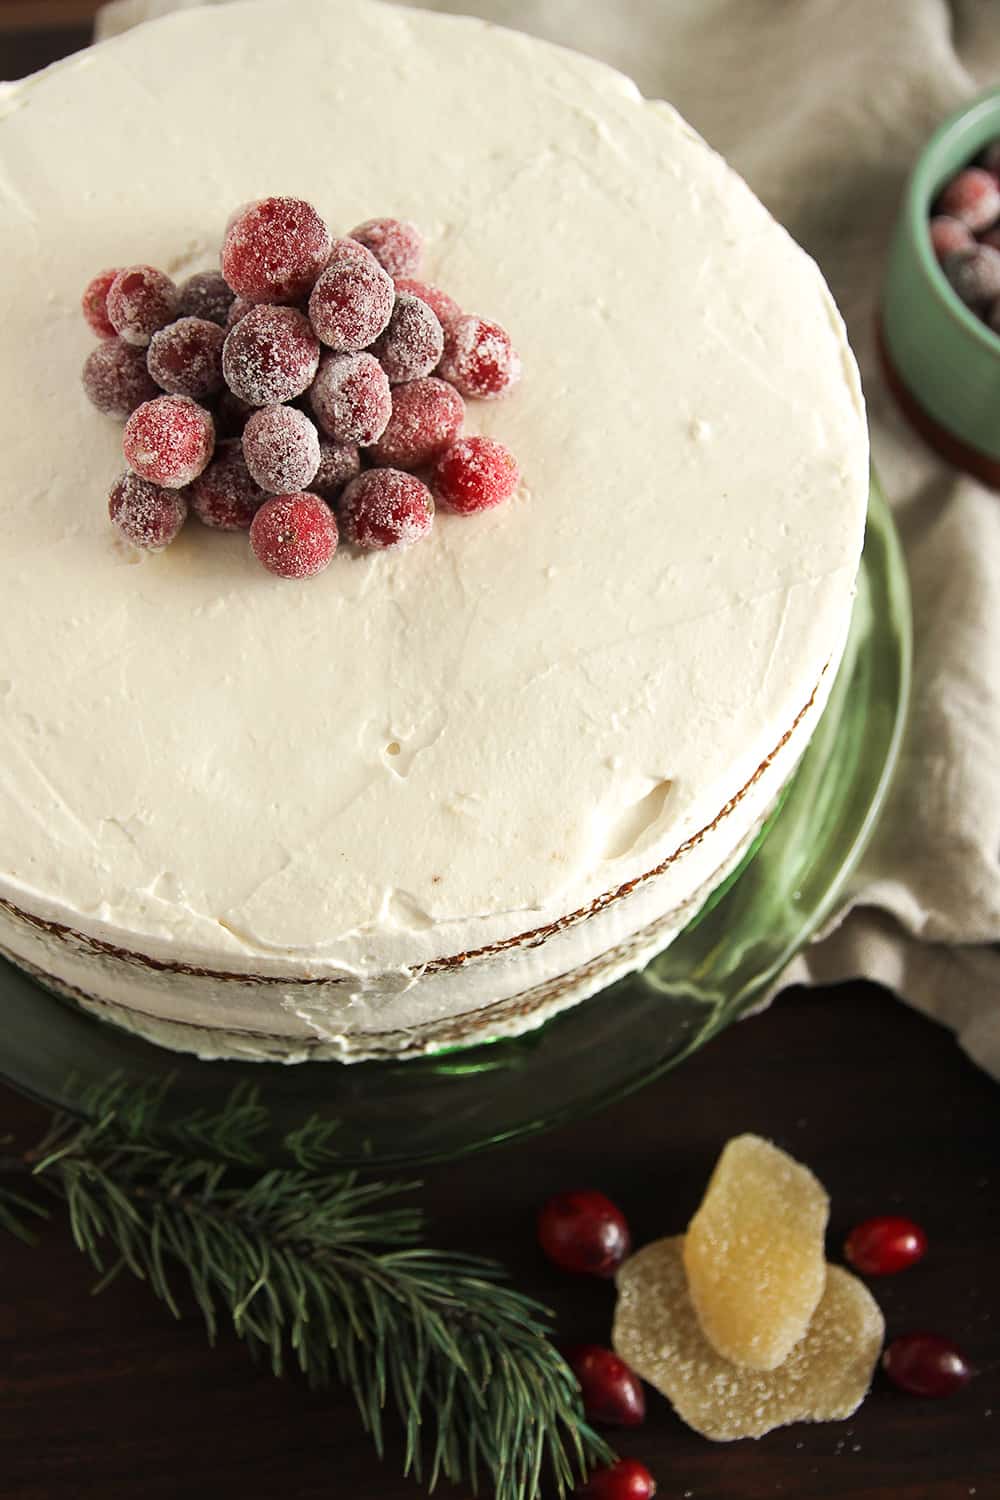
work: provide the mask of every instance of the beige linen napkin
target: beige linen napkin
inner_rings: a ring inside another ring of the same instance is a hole
[[[862,368],[871,416],[874,457],[895,510],[910,564],[915,616],[915,686],[911,721],[890,803],[833,928],[792,965],[781,981],[831,982],[861,975],[879,980],[952,1028],[975,1060],[1000,1077],[1000,955],[991,948],[1000,935],[1000,499],[937,461],[901,421],[881,380],[873,349],[873,322],[887,246],[905,175],[919,146],[939,119],[975,90],[1000,77],[1000,0],[816,0],[509,0],[422,0],[426,8],[479,15],[593,53],[634,77],[646,95],[670,99],[733,164],[822,266],[845,314]],[[98,37],[107,37],[152,16],[214,0],[115,0],[98,17]]]

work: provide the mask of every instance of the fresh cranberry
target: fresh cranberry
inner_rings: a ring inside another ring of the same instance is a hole
[[[573,1492],[580,1500],[651,1500],[656,1493],[656,1484],[650,1471],[636,1459],[621,1459],[609,1467],[595,1471],[583,1486]]]
[[[316,283],[309,300],[309,317],[316,335],[324,344],[338,352],[352,352],[367,348],[386,329],[393,311],[395,293],[391,278],[373,259],[342,255],[332,260]]]
[[[417,469],[429,464],[454,442],[462,428],[465,412],[464,402],[454,387],[435,377],[428,377],[395,387],[392,392],[392,409],[387,426],[376,444],[371,449],[371,456],[376,464],[405,469]]]
[[[227,312],[224,326],[228,332],[257,305],[244,298],[237,296],[232,301]]]
[[[180,285],[178,311],[180,316],[201,318],[226,328],[228,316],[235,298],[232,290],[219,271],[204,271],[192,275]]]
[[[1000,218],[1000,187],[992,173],[977,167],[969,167],[958,173],[942,190],[935,205],[935,213],[957,218],[976,234],[988,229]]]
[[[172,280],[159,270],[149,266],[138,265],[120,269],[111,284],[107,296],[107,315],[114,329],[126,342],[139,347],[146,347],[156,331],[176,319],[179,293]]]
[[[320,460],[316,473],[311,483],[311,490],[330,502],[334,500],[348,483],[359,474],[361,465],[359,448],[356,443],[337,442],[321,434],[319,438]]]
[[[438,363],[443,353],[444,335],[440,322],[428,303],[406,292],[397,293],[391,319],[372,349],[382,364],[392,385],[428,376]]]
[[[286,494],[309,489],[319,465],[320,455],[319,440],[316,428],[305,413],[293,407],[278,405],[257,410],[248,420],[242,438],[243,452],[250,475],[262,489],[274,494]]]
[[[245,205],[230,219],[223,242],[221,268],[226,281],[236,295],[258,303],[291,302],[303,297],[311,290],[329,258],[331,240],[329,231],[313,207],[303,200],[289,197],[269,197]]]
[[[297,579],[315,576],[328,566],[337,548],[338,530],[336,521],[329,507],[316,495],[307,492],[271,497],[256,512],[250,527],[250,541],[253,552],[266,569],[282,578]]]
[[[345,539],[362,549],[389,549],[409,546],[426,536],[432,528],[434,513],[433,499],[427,487],[414,476],[395,469],[383,468],[366,471],[350,483],[341,497],[338,508]]]
[[[474,436],[460,439],[440,456],[433,471],[432,486],[436,499],[448,510],[464,515],[470,515],[494,507],[510,497],[516,489],[519,478],[519,469],[513,454],[501,443],[488,437]]]
[[[185,522],[188,506],[186,496],[177,490],[162,488],[132,473],[126,473],[116,481],[109,495],[109,516],[122,536],[134,546],[143,550],[160,551],[173,541]]]
[[[951,286],[963,303],[976,311],[982,311],[1000,295],[1000,251],[984,244],[975,244],[972,248],[955,253],[947,257],[941,266]]]
[[[84,317],[92,331],[101,339],[109,339],[115,337],[116,331],[108,316],[107,307],[107,298],[109,290],[118,273],[118,268],[102,271],[89,282],[82,295],[81,304]]]
[[[548,1199],[539,1212],[537,1222],[538,1239],[543,1252],[554,1264],[567,1271],[607,1278],[612,1276],[627,1256],[630,1249],[630,1235],[626,1220],[620,1209],[601,1192],[594,1190],[561,1192]]]
[[[309,394],[311,407],[322,430],[338,442],[351,442],[366,446],[374,443],[383,435],[391,414],[392,400],[388,379],[376,358],[368,352],[324,354]]]
[[[222,353],[226,333],[216,322],[191,316],[182,318],[155,333],[150,343],[147,358],[149,372],[160,387],[168,393],[186,395],[199,400],[217,393],[223,388]]]
[[[938,215],[930,219],[929,232],[932,248],[938,261],[943,262],[946,257],[959,251],[972,248],[975,242],[973,234],[961,220],[945,215]]]
[[[278,404],[293,399],[309,387],[319,366],[320,349],[306,316],[291,307],[262,305],[252,308],[227,334],[223,351],[223,368],[226,382],[233,393],[255,406]]]
[[[897,1216],[878,1216],[863,1222],[852,1229],[845,1243],[845,1257],[863,1275],[875,1276],[896,1273],[918,1262],[925,1255],[927,1240],[924,1231],[913,1221]]]
[[[598,1345],[570,1345],[560,1350],[579,1383],[585,1415],[588,1420],[604,1425],[635,1427],[641,1425],[645,1417],[645,1399],[641,1382],[628,1365],[610,1350]]]
[[[444,329],[462,316],[462,310],[457,302],[448,294],[437,287],[419,280],[404,277],[395,279],[397,293],[408,293],[419,298],[430,306]]]
[[[85,393],[98,410],[124,420],[139,406],[159,394],[158,387],[148,372],[145,350],[126,343],[117,336],[104,341],[92,350],[84,364],[82,377]]]
[[[351,230],[350,237],[367,247],[392,278],[415,276],[419,270],[423,254],[423,239],[415,224],[391,218],[379,218],[367,221]]]
[[[972,1369],[962,1351],[950,1340],[933,1333],[917,1332],[896,1337],[886,1348],[882,1356],[882,1366],[889,1379],[899,1388],[913,1395],[929,1397],[943,1397],[953,1394],[965,1386],[972,1377]]]
[[[214,450],[214,426],[211,415],[187,396],[165,395],[144,403],[133,412],[126,424],[123,440],[124,455],[129,467],[143,479],[170,489],[186,487],[207,467]]]
[[[254,481],[246,465],[240,440],[232,439],[218,445],[212,461],[190,487],[189,496],[191,507],[202,522],[209,527],[226,531],[248,530],[256,512],[268,497]]]
[[[513,348],[508,334],[498,323],[467,314],[453,323],[445,331],[444,353],[437,373],[453,384],[467,398],[496,399],[506,394],[520,378],[521,369],[519,357]]]

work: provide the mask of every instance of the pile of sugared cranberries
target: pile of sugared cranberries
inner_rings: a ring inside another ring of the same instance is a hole
[[[929,224],[931,247],[951,287],[962,302],[995,332],[1000,334],[1000,143],[1000,139],[987,146],[974,163],[959,172],[944,185],[935,201]]]
[[[390,218],[367,221],[336,239],[311,204],[295,198],[271,197],[243,205],[227,222],[221,253],[221,271],[199,271],[180,284],[146,264],[103,270],[81,296],[85,320],[101,341],[83,367],[84,392],[99,410],[126,422],[122,449],[128,467],[109,492],[109,515],[122,536],[135,547],[158,552],[178,535],[190,511],[209,528],[247,531],[252,552],[267,570],[283,578],[304,578],[325,570],[341,539],[362,550],[405,548],[431,532],[436,506],[462,517],[485,511],[512,496],[520,477],[513,453],[491,436],[462,436],[467,399],[494,400],[507,394],[520,378],[520,360],[505,329],[488,319],[467,315],[447,293],[420,279],[423,239],[414,224]]]

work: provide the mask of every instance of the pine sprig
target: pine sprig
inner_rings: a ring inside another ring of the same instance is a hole
[[[67,1206],[74,1241],[100,1273],[99,1290],[124,1269],[142,1278],[178,1317],[185,1291],[199,1307],[211,1341],[225,1323],[280,1376],[293,1363],[315,1387],[337,1378],[351,1390],[379,1455],[383,1453],[386,1413],[394,1410],[404,1430],[406,1472],[433,1487],[440,1477],[477,1484],[487,1478],[498,1500],[534,1500],[544,1472],[562,1496],[595,1464],[611,1461],[612,1451],[584,1423],[576,1380],[548,1338],[550,1316],[539,1304],[510,1287],[496,1262],[425,1247],[420,1210],[395,1201],[417,1184],[362,1182],[352,1173],[322,1169],[331,1156],[332,1126],[316,1121],[285,1140],[299,1166],[276,1169],[260,1165],[269,1118],[254,1090],[238,1090],[217,1115],[193,1114],[166,1136],[161,1125],[164,1090],[136,1090],[114,1083],[85,1100],[86,1123],[60,1115],[35,1150],[0,1160],[0,1166],[30,1172],[38,1186]],[[0,1226],[25,1238],[29,1220],[46,1210],[23,1193],[1,1188]]]

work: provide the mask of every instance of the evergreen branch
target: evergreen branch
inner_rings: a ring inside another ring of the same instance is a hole
[[[338,1377],[350,1390],[381,1457],[386,1409],[394,1410],[404,1429],[406,1472],[425,1482],[490,1480],[497,1500],[533,1500],[545,1470],[562,1496],[594,1465],[612,1460],[611,1449],[584,1424],[576,1379],[548,1339],[549,1315],[539,1304],[510,1287],[496,1262],[425,1247],[420,1210],[395,1202],[416,1184],[363,1183],[353,1173],[318,1170],[331,1156],[332,1126],[316,1121],[285,1140],[299,1166],[283,1169],[260,1168],[260,1144],[269,1119],[254,1090],[237,1090],[219,1115],[197,1114],[165,1132],[161,1124],[164,1090],[135,1090],[115,1081],[85,1101],[86,1122],[58,1116],[37,1149],[6,1161],[30,1169],[40,1188],[66,1203],[74,1241],[101,1275],[98,1291],[124,1268],[142,1278],[178,1317],[182,1287],[194,1298],[213,1342],[223,1321],[280,1376],[292,1362],[315,1387]],[[0,1227],[25,1234],[24,1215],[46,1211],[19,1194],[0,1188]]]

